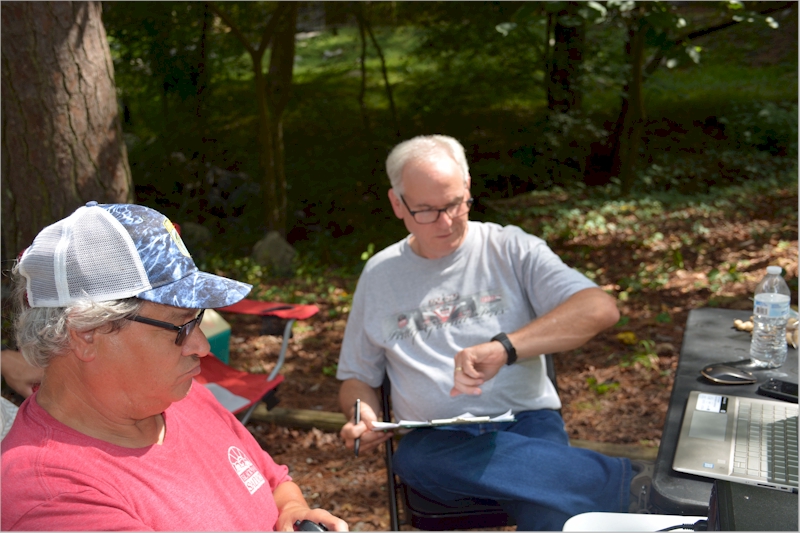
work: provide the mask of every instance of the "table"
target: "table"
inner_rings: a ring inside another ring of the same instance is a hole
[[[751,370],[758,378],[757,384],[743,385],[716,385],[701,376],[700,371],[707,363],[737,361],[749,358],[750,334],[733,329],[733,321],[737,319],[748,320],[752,312],[711,308],[703,308],[690,311],[687,321],[678,365],[654,470],[651,501],[657,512],[665,514],[707,515],[713,479],[672,471],[672,463],[686,403],[691,389],[718,394],[722,391],[730,395],[761,398],[756,392],[758,386],[771,377],[798,383],[798,350],[790,347],[786,363],[780,368],[768,370]]]

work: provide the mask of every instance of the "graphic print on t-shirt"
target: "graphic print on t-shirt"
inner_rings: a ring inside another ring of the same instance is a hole
[[[480,320],[484,317],[503,314],[506,310],[506,306],[503,296],[497,291],[489,291],[463,297],[457,293],[449,294],[436,297],[429,300],[420,308],[396,314],[388,318],[385,325],[385,331],[390,342],[412,337],[423,332],[430,332],[436,329],[455,326],[471,321]]]
[[[265,479],[243,451],[235,446],[231,446],[228,450],[228,458],[236,473],[244,484],[251,495],[262,486],[265,484]]]

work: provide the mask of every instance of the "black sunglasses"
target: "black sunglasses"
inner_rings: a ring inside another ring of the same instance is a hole
[[[175,325],[170,323],[139,316],[125,317],[129,320],[146,324],[178,332],[175,342],[178,346],[182,345],[189,336],[194,330],[201,323],[205,310],[204,308],[195,318],[180,326]]]
[[[441,209],[429,209],[412,211],[402,195],[400,195],[401,200],[412,217],[418,224],[430,224],[435,223],[443,212],[447,214],[451,219],[460,217],[466,214],[471,208],[474,202],[473,198],[469,198],[460,202]]]

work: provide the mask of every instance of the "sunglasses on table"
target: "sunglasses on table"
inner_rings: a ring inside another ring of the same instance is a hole
[[[141,316],[125,317],[129,320],[169,330],[178,332],[176,337],[175,344],[179,346],[183,344],[196,327],[200,325],[205,311],[203,308],[195,318],[180,326],[165,322]]]

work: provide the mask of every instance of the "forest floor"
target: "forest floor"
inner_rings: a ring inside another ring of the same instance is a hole
[[[704,240],[714,248],[705,260],[695,258],[672,272],[659,290],[643,290],[619,304],[623,320],[579,349],[555,355],[558,386],[563,405],[563,414],[570,439],[658,448],[689,310],[706,306],[747,310],[752,308],[751,295],[766,266],[777,263],[785,269],[787,279],[797,278],[797,221],[768,220],[775,209],[765,205],[755,207],[765,216],[758,219],[707,222]],[[335,432],[294,429],[253,421],[248,426],[260,443],[279,462],[289,466],[291,474],[313,506],[322,506],[347,521],[352,530],[387,530],[389,525],[385,470],[382,449],[354,458]],[[330,318],[324,302],[317,316],[296,325],[283,372],[287,376],[279,391],[280,407],[338,412],[338,381],[333,377],[347,317]],[[261,372],[270,370],[281,341],[278,337],[258,336],[259,321],[256,317],[226,316],[232,323],[231,364],[241,369]],[[564,249],[554,246],[557,253],[570,256],[569,246],[579,245],[590,252],[586,262],[605,265],[604,279],[622,279],[632,267],[624,249],[603,240],[583,237],[580,243],[567,242]],[[737,273],[722,280],[711,280],[703,261],[738,265]],[[603,288],[615,294],[621,287],[597,281]],[[790,195],[776,200],[796,204],[797,198]],[[758,223],[763,231],[753,233],[751,224]]]

